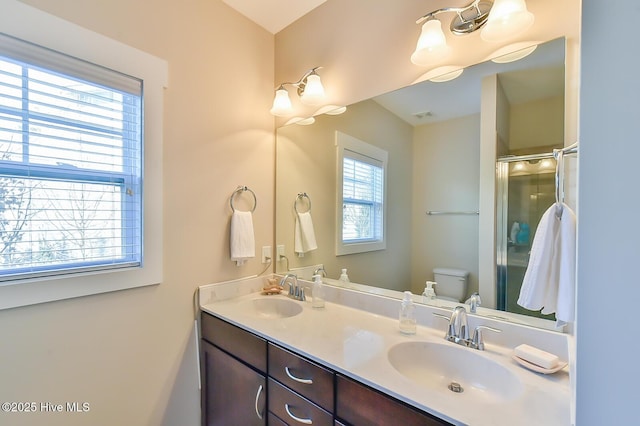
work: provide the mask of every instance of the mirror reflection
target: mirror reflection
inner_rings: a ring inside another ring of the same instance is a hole
[[[481,293],[483,307],[531,315],[538,314],[514,306],[526,265],[528,251],[540,216],[553,201],[553,180],[555,165],[545,155],[525,162],[514,161],[520,157],[547,153],[564,145],[564,38],[538,45],[532,54],[515,62],[499,63],[488,61],[468,68],[456,79],[444,82],[425,81],[349,106],[344,114],[336,116],[320,115],[311,126],[289,125],[277,130],[276,179],[276,240],[287,259],[276,262],[276,271],[299,270],[299,275],[309,278],[318,265],[323,265],[328,277],[338,279],[345,268],[351,282],[382,289],[423,293],[426,281],[436,281],[435,290],[439,300],[464,302],[474,293]],[[364,163],[382,153],[387,157],[382,181],[383,197],[375,195],[373,178],[346,163],[340,152],[347,152]],[[504,217],[491,232],[479,227],[479,205],[484,192],[495,198],[494,210],[481,213]],[[488,185],[480,179],[481,161],[491,161],[490,166],[502,172]],[[481,129],[493,120],[496,130],[495,138],[486,138]],[[313,249],[304,249],[305,230],[313,230]],[[488,159],[482,157],[482,144],[492,145],[494,156]],[[511,253],[510,262],[498,267],[497,259],[507,259],[506,253]],[[504,278],[503,267],[509,278],[498,283],[495,271]],[[496,239],[496,247],[504,252],[495,252],[488,239]],[[376,240],[376,231],[366,231],[381,228],[381,241]],[[492,265],[483,265],[487,258],[493,259]]]

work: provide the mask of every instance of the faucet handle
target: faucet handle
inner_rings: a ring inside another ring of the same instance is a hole
[[[483,351],[484,349],[484,342],[483,337],[482,330],[487,330],[498,333],[502,331],[499,329],[482,325],[475,328],[470,347]]]
[[[445,336],[445,339],[449,341],[454,341],[455,337],[455,329],[454,324],[450,322],[450,317],[447,316],[442,314],[433,312],[433,314],[435,317],[443,319],[449,322],[447,332]]]

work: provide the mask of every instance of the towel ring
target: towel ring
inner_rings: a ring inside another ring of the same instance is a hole
[[[304,198],[308,199],[307,200],[308,206],[308,210],[302,213],[307,213],[311,211],[311,202],[310,198],[306,192],[304,193],[298,193],[294,202],[294,209],[297,214],[299,214],[302,212],[298,211],[297,204],[298,201],[303,199]]]
[[[254,205],[252,209],[251,210],[252,214],[254,212],[257,206],[257,198],[253,190],[252,190],[246,186],[238,186],[237,188],[232,194],[230,198],[230,206],[233,212],[237,211],[236,210],[234,206],[233,201],[235,196],[242,193],[243,192],[247,191],[251,193],[253,197]]]

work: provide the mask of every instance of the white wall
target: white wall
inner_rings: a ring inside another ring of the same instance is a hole
[[[274,37],[218,0],[191,0],[180,2],[169,0],[27,0],[30,4],[169,61],[169,86],[165,96],[164,149],[164,282],[156,286],[0,311],[0,401],[90,402],[90,412],[81,414],[0,414],[0,424],[23,425],[199,425],[200,408],[193,329],[193,294],[198,285],[259,273],[263,268],[257,259],[238,269],[228,258],[229,196],[238,184],[251,186],[259,198],[254,218],[257,246],[271,245],[273,228],[273,178],[274,170],[273,117],[268,113],[272,98]]]
[[[640,4],[632,0],[603,1],[599,0],[584,0],[583,7],[581,83],[578,217],[579,223],[578,247],[577,364],[577,425],[584,426],[638,424],[637,385],[640,378],[640,341],[637,337],[640,326],[637,302],[640,298],[640,286],[637,267],[640,256],[640,228],[636,223],[640,209],[638,166],[640,151],[638,128],[640,81],[634,74],[640,66],[640,56],[636,54],[638,35],[635,27],[622,25],[621,16],[639,16]]]

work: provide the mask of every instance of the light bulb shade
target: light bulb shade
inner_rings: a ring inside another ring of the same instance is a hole
[[[307,76],[305,85],[303,90],[300,96],[301,101],[305,104],[310,105],[320,105],[324,102],[325,98],[325,92],[319,76],[314,73]]]
[[[270,111],[272,115],[279,116],[284,116],[290,114],[292,110],[292,105],[287,90],[281,87],[276,91],[272,107]]]
[[[524,0],[495,0],[488,17],[487,22],[481,33],[481,38],[488,42],[497,42],[504,41],[525,31],[534,23],[534,15],[528,11]]]
[[[442,30],[442,26],[440,21],[436,19],[431,19],[423,24],[421,34],[417,43],[416,49],[411,56],[411,61],[415,64],[421,66],[427,66],[440,61],[448,56],[450,52],[450,48],[446,42],[446,38]]]

